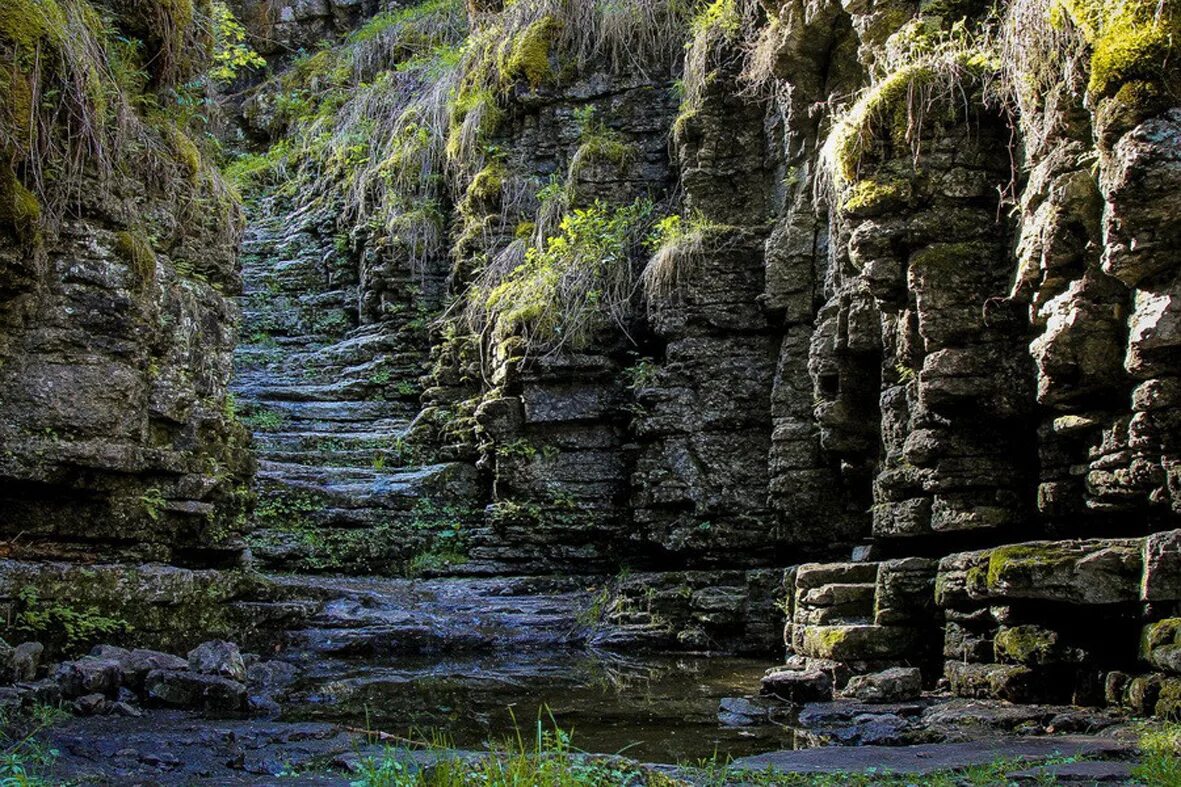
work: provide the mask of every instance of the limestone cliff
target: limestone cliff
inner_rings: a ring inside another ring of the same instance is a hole
[[[385,10],[330,49],[297,59],[246,101],[244,127],[275,147],[237,166],[257,187],[325,212],[346,240],[323,253],[348,268],[356,323],[391,333],[435,318],[413,341],[433,358],[402,466],[444,461],[476,467],[481,483],[466,492],[485,514],[464,520],[463,546],[449,570],[506,572],[620,567],[750,569],[857,555],[859,563],[811,564],[788,573],[792,663],[846,672],[911,661],[964,694],[1073,697],[1127,701],[1127,672],[1164,674],[1181,565],[1170,531],[1181,523],[1176,448],[1178,309],[1171,200],[1178,192],[1178,72],[1173,62],[1177,12],[1167,4],[1083,4],[1020,0],[992,9],[978,3],[700,2],[553,0],[461,4],[440,0]],[[1142,658],[1136,647],[1144,624],[1151,628]],[[704,607],[688,628],[710,625]]]
[[[209,57],[208,4],[19,0],[0,9],[0,356],[0,554],[17,557],[64,557],[88,561],[114,557],[207,564],[236,559],[250,495],[248,435],[236,420],[226,392],[238,313],[233,297],[240,285],[235,253],[242,221],[236,199],[188,132],[205,99],[191,80],[204,71]]]

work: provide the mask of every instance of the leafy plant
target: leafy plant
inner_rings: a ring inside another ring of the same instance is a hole
[[[77,654],[106,638],[130,632],[133,628],[126,620],[103,615],[97,607],[78,608],[56,601],[44,601],[35,587],[26,586],[18,593],[18,611],[14,619],[13,628],[44,642],[51,648],[56,648],[69,655]]]
[[[209,72],[214,80],[225,83],[231,82],[245,69],[264,68],[268,63],[247,42],[247,32],[225,3],[217,0],[211,5],[211,16],[214,43],[213,64]]]
[[[159,489],[154,487],[146,490],[144,494],[140,497],[140,501],[149,518],[154,522],[158,522],[160,518],[161,512],[166,501]]]
[[[495,340],[520,334],[527,348],[553,350],[584,347],[596,330],[611,322],[625,329],[636,284],[631,260],[653,208],[651,201],[641,199],[627,206],[613,209],[599,200],[587,208],[574,210],[561,220],[558,234],[547,239],[543,247],[529,247],[522,262],[502,281],[489,290],[484,299],[485,319]]]

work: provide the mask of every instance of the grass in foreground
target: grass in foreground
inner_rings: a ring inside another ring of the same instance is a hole
[[[69,716],[67,712],[55,706],[36,705],[29,709],[16,713],[10,713],[0,710],[0,787],[40,787],[51,784],[40,775],[53,763],[58,755],[57,751],[49,748],[36,739],[39,734]]]
[[[1040,765],[1068,764],[1078,759],[1066,757],[1035,761],[1004,759],[955,771],[942,771],[920,776],[899,774],[876,770],[814,774],[740,770],[717,757],[682,766],[669,773],[650,770],[622,757],[585,754],[572,745],[571,733],[559,729],[550,716],[550,726],[539,719],[530,741],[518,731],[514,738],[491,747],[487,753],[465,755],[447,751],[451,746],[438,738],[422,746],[426,753],[439,755],[417,759],[406,749],[388,748],[382,755],[364,760],[353,787],[459,787],[469,785],[492,787],[728,787],[909,787],[996,787],[1017,784],[1008,775]],[[1181,724],[1155,724],[1145,727],[1141,735],[1142,760],[1133,770],[1134,783],[1154,787],[1181,787]],[[1060,782],[1048,773],[1033,784],[1054,785]]]

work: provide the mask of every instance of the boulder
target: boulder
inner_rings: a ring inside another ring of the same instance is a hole
[[[1157,669],[1176,674],[1181,674],[1181,618],[1168,618],[1148,625],[1143,630],[1140,655],[1143,661]]]
[[[298,676],[298,669],[293,665],[284,661],[274,660],[255,662],[246,669],[246,682],[252,691],[273,691],[286,688],[293,684]]]
[[[1142,600],[1153,602],[1181,600],[1181,529],[1165,532],[1152,534],[1145,539],[1144,552],[1144,568],[1141,591]]]
[[[761,691],[763,695],[773,696],[785,701],[800,704],[808,702],[831,700],[833,692],[832,679],[827,673],[819,670],[778,670],[768,673],[762,680]]]
[[[898,702],[915,699],[921,695],[921,674],[919,669],[911,667],[895,667],[875,673],[853,676],[842,691],[843,696],[867,702]]]
[[[124,672],[124,684],[138,691],[142,689],[147,674],[154,670],[183,670],[188,668],[189,663],[185,658],[148,649],[132,649],[122,663]]]
[[[243,684],[222,676],[175,670],[152,670],[145,679],[145,691],[149,701],[170,707],[220,711],[235,711],[245,709],[247,701],[247,691]]]
[[[63,697],[69,699],[97,694],[113,698],[120,688],[122,671],[118,661],[88,656],[78,660],[63,662],[55,668],[53,678],[57,683]]]
[[[724,698],[720,701],[717,716],[720,725],[728,727],[745,727],[754,726],[764,723],[768,720],[768,711],[766,707],[748,699],[739,697],[740,698]]]
[[[74,713],[80,716],[87,716],[100,715],[108,713],[113,704],[103,693],[93,693],[80,696],[74,701],[72,706]]]
[[[241,654],[236,644],[220,640],[213,640],[202,643],[188,653],[188,665],[191,670],[202,674],[222,676],[240,682],[246,679],[246,668]]]
[[[11,655],[10,663],[14,682],[26,682],[35,680],[39,667],[44,648],[42,644],[35,642],[25,642],[16,646]]]

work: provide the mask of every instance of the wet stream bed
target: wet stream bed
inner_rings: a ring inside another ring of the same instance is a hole
[[[520,734],[531,740],[539,720],[546,729],[556,726],[572,734],[574,747],[594,753],[619,753],[650,762],[691,762],[717,755],[723,758],[792,747],[794,735],[788,728],[767,724],[747,728],[721,725],[718,714],[721,700],[750,694],[769,665],[766,661],[727,657],[692,656],[628,658],[571,649],[556,649],[544,652],[503,653],[455,658],[416,657],[393,660],[386,664],[328,660],[309,670],[295,687],[283,718],[295,721],[324,721],[378,731],[413,740],[440,741],[468,750]]]

